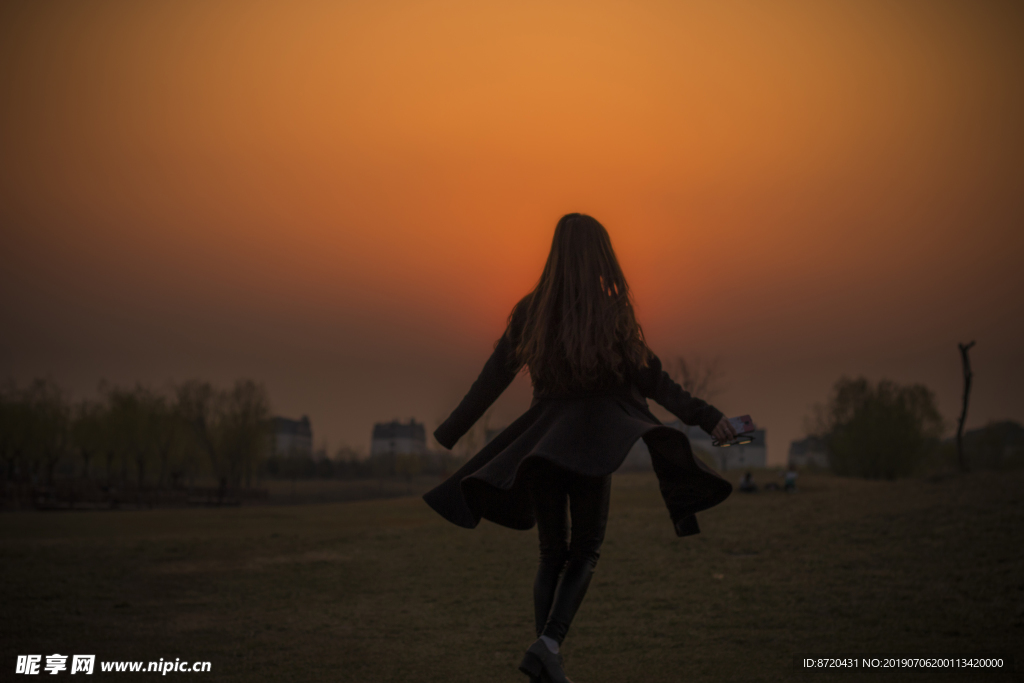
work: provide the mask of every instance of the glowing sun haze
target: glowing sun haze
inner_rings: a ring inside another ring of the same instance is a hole
[[[936,391],[945,417],[957,416],[962,381],[956,344],[974,339],[975,386],[968,427],[996,418],[1023,419],[1024,255],[1024,22],[1019,4],[996,2],[473,2],[203,1],[184,2],[5,2],[0,10],[0,278],[2,288],[0,374],[24,381],[45,373],[80,395],[91,394],[101,378],[126,385],[203,377],[224,384],[244,375],[266,383],[278,415],[311,415],[316,441],[367,447],[373,422],[414,416],[432,431],[464,395],[490,353],[512,305],[537,282],[557,219],[569,210],[590,213],[607,226],[655,353],[721,358],[727,386],[712,402],[729,414],[749,413],[768,430],[770,461],[782,462],[807,413],[842,373],[925,383]],[[492,423],[507,423],[529,405],[529,381],[522,375],[496,406]]]

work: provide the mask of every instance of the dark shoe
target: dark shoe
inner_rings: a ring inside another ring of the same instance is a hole
[[[540,679],[545,673],[552,683],[573,683],[565,676],[562,666],[562,655],[553,653],[539,638],[527,651],[519,667],[521,671],[533,678]]]

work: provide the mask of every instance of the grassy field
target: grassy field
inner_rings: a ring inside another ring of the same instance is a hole
[[[0,515],[2,634],[3,652],[0,679],[32,680],[13,674],[16,654],[96,654],[98,660],[209,660],[211,674],[168,673],[168,680],[241,681],[527,681],[515,666],[533,638],[531,590],[536,561],[536,532],[515,532],[484,522],[472,532],[448,524],[415,497],[316,505],[107,512],[19,512]],[[798,672],[792,662],[797,653],[1007,653],[1024,667],[1024,473],[981,473],[935,481],[868,482],[821,475],[802,475],[797,493],[737,494],[699,517],[702,535],[676,538],[651,473],[615,474],[607,536],[595,578],[563,647],[568,675],[577,683],[691,681],[1020,680],[1020,675],[917,672],[902,675]],[[132,677],[97,673],[99,679]],[[755,479],[777,479],[760,471]]]
[[[353,502],[378,498],[391,498],[414,495],[421,495],[438,484],[440,478],[421,475],[407,480],[402,478],[362,479],[312,479],[295,481],[283,479],[261,481],[255,486],[267,490],[268,496],[265,502],[269,504],[320,503]]]

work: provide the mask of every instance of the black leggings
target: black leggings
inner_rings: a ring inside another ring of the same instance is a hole
[[[549,636],[561,644],[586,592],[598,559],[605,532],[609,506],[611,476],[588,477],[557,467],[541,457],[532,473],[530,488],[538,528],[540,545],[540,562],[534,585],[534,598],[537,635]],[[571,541],[569,522],[567,514],[571,514]]]

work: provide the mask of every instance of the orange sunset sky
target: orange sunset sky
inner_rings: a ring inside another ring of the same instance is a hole
[[[1021,3],[842,0],[832,2],[476,1],[57,1],[4,1],[0,13],[0,376],[25,381],[46,374],[78,396],[94,395],[99,381],[156,386],[197,376],[225,385],[241,376],[266,382],[276,414],[311,417],[316,442],[367,449],[374,421],[415,417],[432,431],[462,398],[492,350],[512,305],[537,282],[557,219],[570,210],[589,213],[606,225],[634,294],[640,320],[656,354],[721,358],[726,387],[712,402],[730,415],[748,413],[768,431],[769,462],[784,462],[790,439],[802,437],[803,419],[843,373],[928,384],[953,430],[963,384],[957,343],[976,340],[969,428],[1000,418],[1024,419],[1024,228],[1024,14]],[[495,406],[492,424],[507,424],[529,405],[529,378],[522,374]]]

